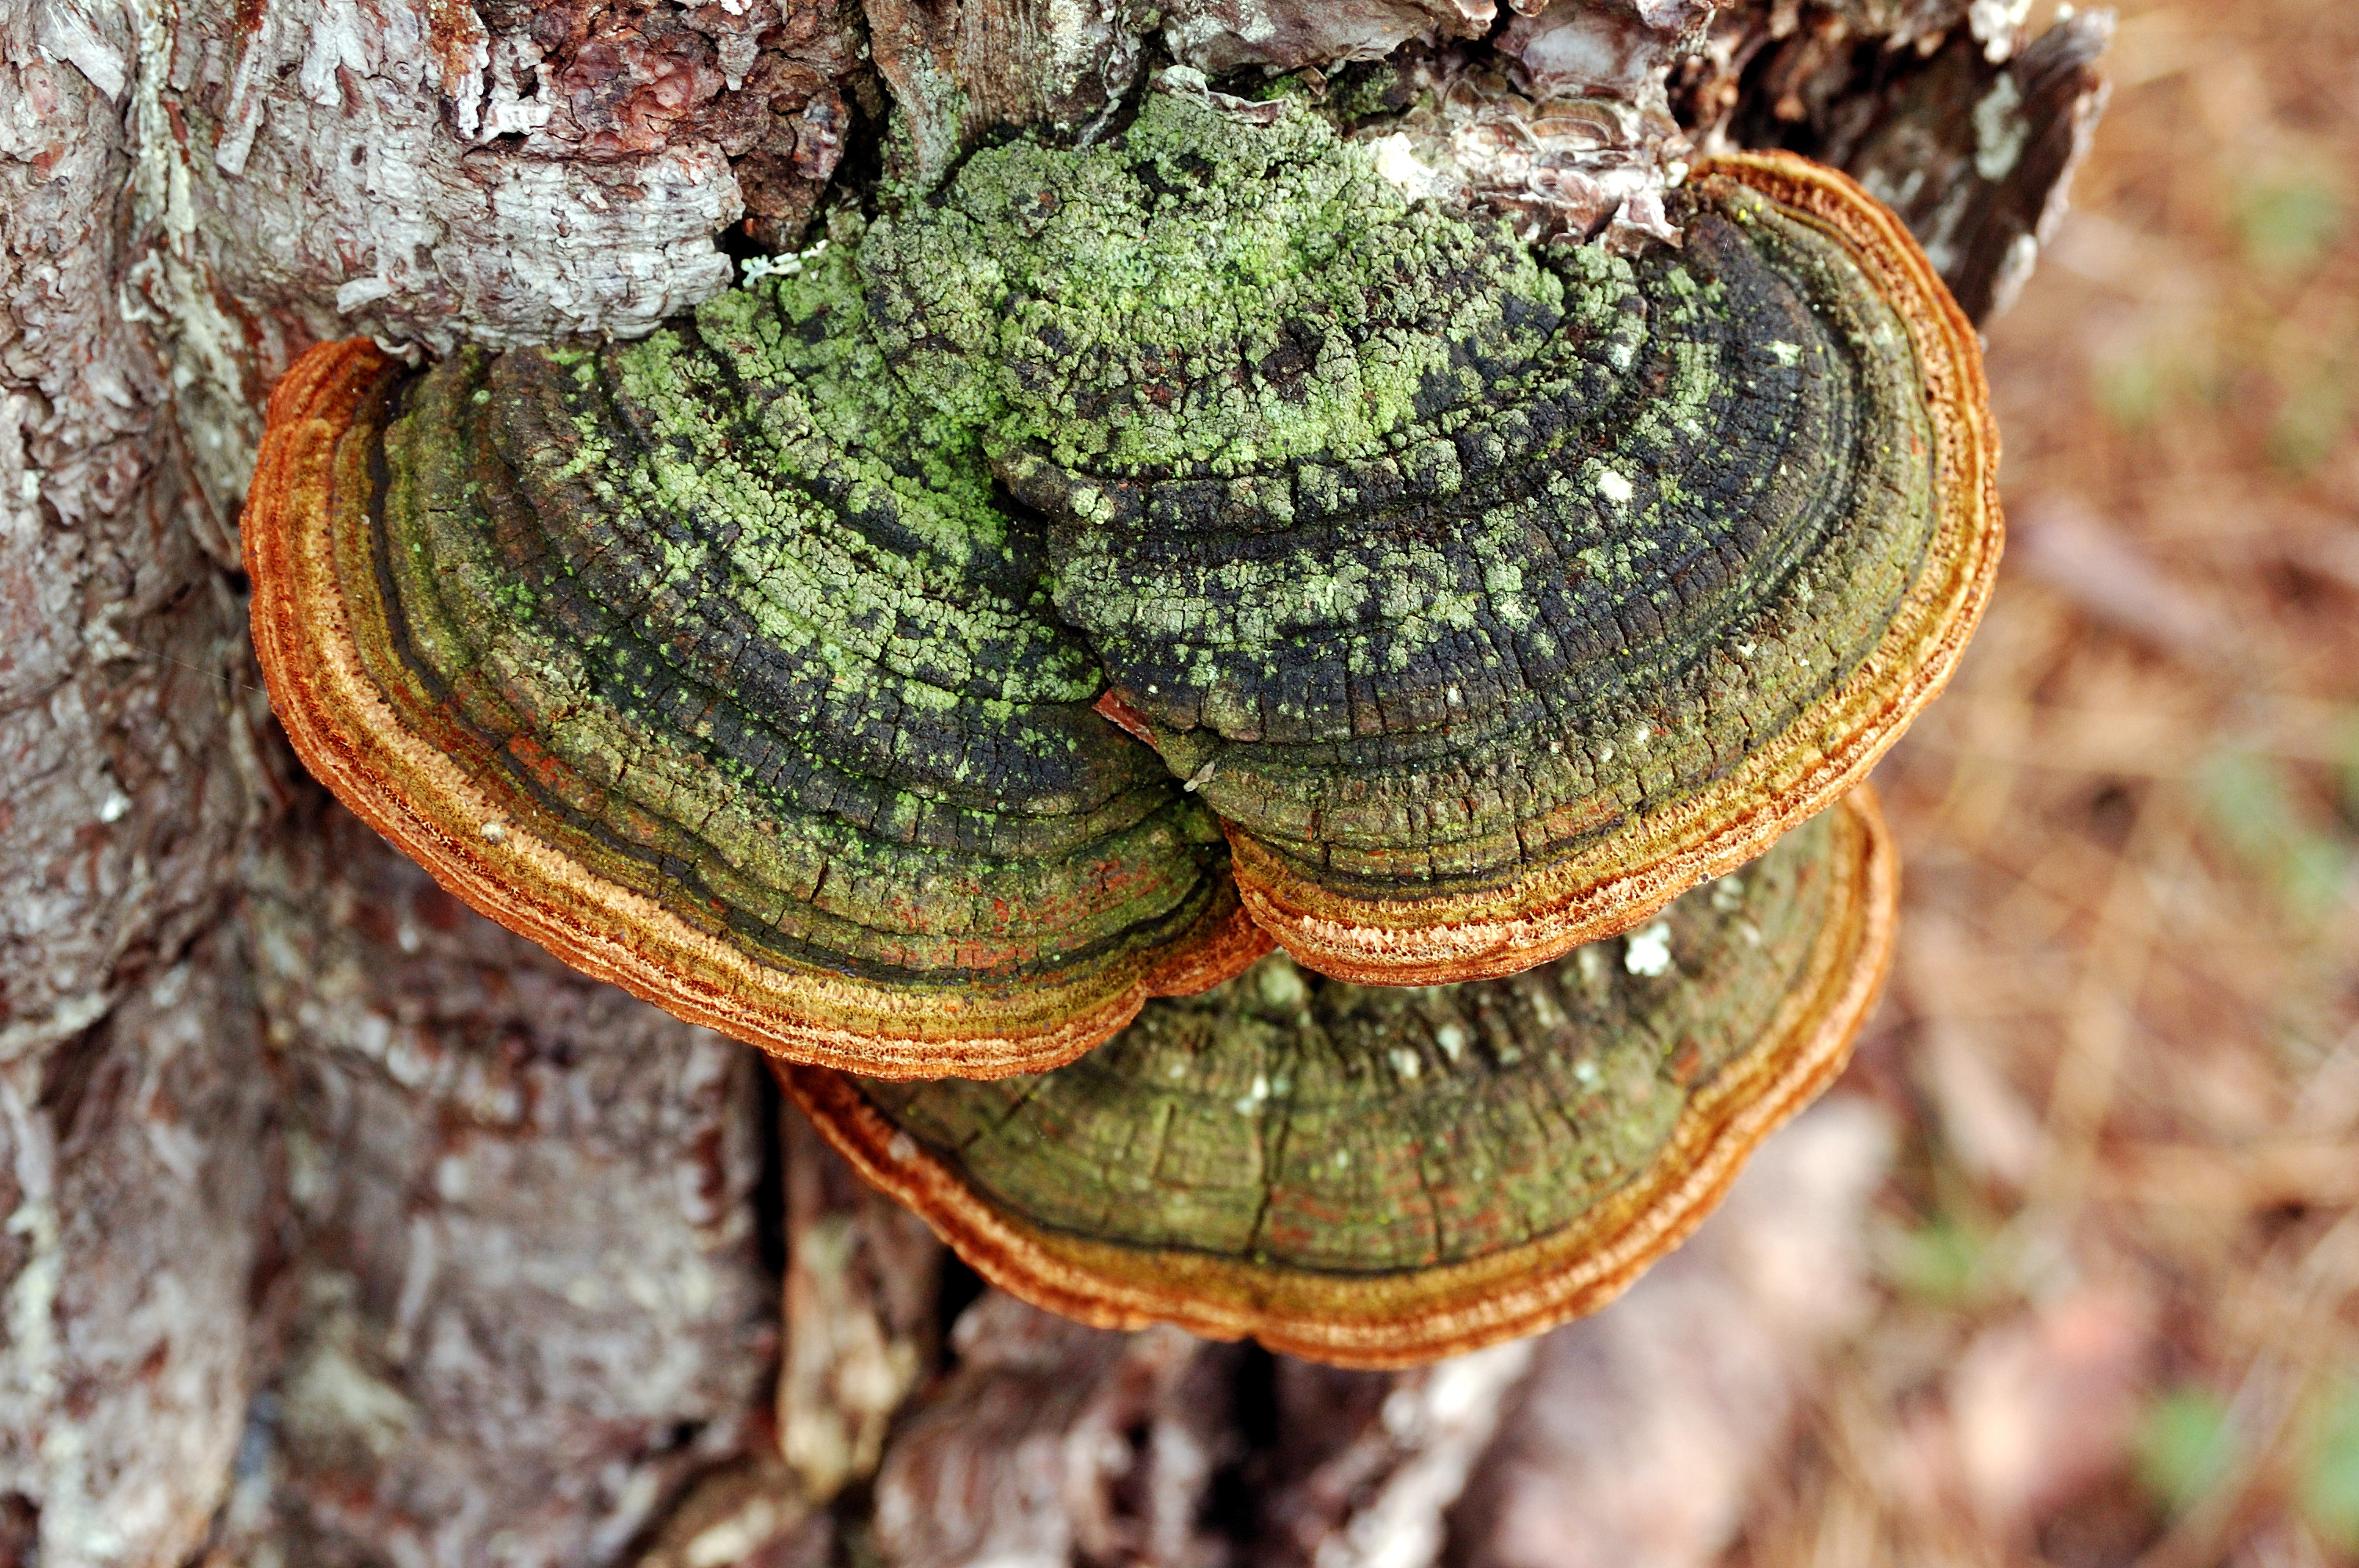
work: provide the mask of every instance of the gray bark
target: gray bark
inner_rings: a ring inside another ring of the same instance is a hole
[[[1165,57],[1218,72],[1464,47],[1498,21],[1491,0],[984,1],[565,0],[0,0],[0,1565],[676,1563],[966,1561],[986,1541],[1044,1562],[1343,1562],[1401,1519],[1432,1540],[1470,1471],[1495,1492],[1551,1443],[1513,1392],[1531,1351],[1401,1379],[1337,1374],[1159,1332],[1128,1337],[1071,1328],[987,1294],[948,1337],[934,1318],[939,1249],[776,1113],[751,1053],[588,982],[463,910],[320,795],[277,741],[245,647],[234,521],[270,381],[310,341],[365,332],[420,349],[640,332],[731,281],[722,238],[771,251],[793,245],[840,167],[922,179],[995,127],[1038,121],[1084,130]],[[2009,67],[2004,38],[1968,35],[1963,0],[1811,5],[1635,0],[1625,9],[1705,50],[1672,85],[1691,131],[1805,144],[1886,180],[1989,305],[2023,269],[2094,110],[2099,23]],[[1949,37],[1862,75],[1860,44]],[[1582,1356],[1543,1347],[1541,1378]]]
[[[0,14],[0,721],[8,787],[0,813],[0,1562],[177,1563],[212,1544],[230,1560],[392,1563],[613,1562],[693,1474],[748,1447],[775,1360],[775,1285],[755,1236],[762,1096],[747,1053],[577,978],[471,915],[319,797],[275,742],[245,646],[233,519],[270,378],[312,338],[366,330],[430,345],[643,329],[729,280],[715,231],[745,219],[794,230],[834,165],[844,38],[829,12],[645,6],[620,38],[592,36],[592,12],[443,5],[147,5],[41,0]]]
[[[251,694],[225,682],[244,643],[237,604],[213,556],[225,535],[194,484],[173,416],[168,362],[119,291],[134,260],[128,213],[136,138],[126,124],[139,43],[129,16],[0,12],[0,1541],[38,1541],[48,1563],[142,1561],[193,1544],[218,1504],[258,1369],[274,1179],[267,1146],[275,1098],[238,932],[226,924],[242,850],[266,801]]]
[[[224,1541],[239,1556],[313,1564],[611,1562],[693,1473],[744,1450],[775,1351],[776,1298],[755,1233],[756,1065],[743,1048],[577,977],[534,946],[476,917],[340,810],[315,825],[289,823],[256,867],[248,905],[258,988],[280,1066],[288,1221],[299,1240],[286,1357],[255,1420],[258,1496]]]

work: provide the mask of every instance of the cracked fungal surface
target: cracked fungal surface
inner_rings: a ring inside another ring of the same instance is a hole
[[[1125,1022],[1147,995],[1215,982],[1268,946],[1241,915],[1218,823],[1141,747],[1091,710],[1100,684],[1085,651],[1045,613],[1034,546],[987,503],[988,480],[916,406],[879,395],[875,355],[826,318],[859,308],[857,291],[824,276],[709,305],[694,324],[625,348],[458,355],[412,378],[361,343],[316,351],[280,387],[250,517],[257,645],[291,740],[338,795],[486,914],[677,1012],[791,1055],[882,1072],[1001,1072],[1067,1060]]]
[[[1507,979],[1421,988],[1371,988],[1319,978],[1279,953],[1202,996],[1153,1002],[1117,1037],[1067,1067],[999,1081],[879,1082],[800,1070],[785,1081],[829,1135],[1003,1285],[1058,1310],[1117,1319],[1129,1308],[1206,1333],[1252,1332],[1291,1351],[1346,1360],[1450,1351],[1593,1306],[1713,1201],[1721,1173],[1839,1067],[1885,964],[1892,914],[1891,859],[1871,802],[1855,799],[1800,827],[1744,870],[1685,894],[1647,926]],[[1512,1311],[1502,1300],[1527,1289],[1539,1295]],[[1578,1266],[1602,1257],[1614,1262],[1592,1277]]]
[[[1506,226],[1407,200],[1363,149],[1299,108],[1231,116],[1203,99],[1155,94],[1115,142],[1082,151],[1018,141],[975,154],[935,196],[891,212],[636,344],[461,353],[415,376],[352,344],[321,351],[282,389],[255,516],[257,643],[306,760],[484,909],[641,993],[795,1057],[896,1075],[1027,1070],[1066,1060],[1121,1026],[1144,1000],[1221,980],[1277,938],[1330,974],[1395,982],[1510,973],[1634,922],[1840,795],[1926,665],[1924,626],[1961,642],[1977,598],[1919,603],[1961,553],[1941,488],[1956,458],[1926,384],[1922,334],[1813,201],[1843,203],[1780,161],[1684,198],[1685,248],[1639,257],[1520,244]],[[1777,799],[1747,771],[1799,750],[1838,759]]]
[[[1661,1150],[1689,1094],[1756,1044],[1807,967],[1832,892],[1823,871],[1832,823],[1822,817],[1792,834],[1750,867],[1677,900],[1654,925],[1506,979],[1420,988],[1373,988],[1323,979],[1277,954],[1201,996],[1153,1002],[1116,1038],[1061,1069],[1003,1079],[864,1084],[864,1092],[897,1125],[956,1164],[983,1195],[1035,1225],[1142,1248],[1177,1248],[1299,1269],[1376,1274],[1459,1261],[1544,1237],[1627,1181]],[[1658,943],[1669,947],[1669,965],[1639,961]]]
[[[500,736],[527,780],[571,809],[616,876],[641,866],[723,906],[730,929],[780,958],[824,964],[886,983],[1017,981],[1181,940],[1223,903],[1225,849],[1211,815],[1090,708],[1101,687],[1094,659],[1040,600],[1038,548],[993,507],[968,435],[899,398],[859,328],[859,296],[840,279],[723,297],[684,330],[615,350],[454,358],[410,388],[383,445],[389,477],[381,513],[402,652],[479,730]]]
[[[1970,333],[1929,276],[1895,293],[1868,236],[1753,187],[1780,180],[1743,166],[1698,181],[1673,202],[1685,243],[1627,260],[1596,246],[1530,248],[1493,222],[1407,199],[1369,156],[1303,113],[1249,128],[1201,103],[1157,98],[1118,146],[1077,154],[1020,142],[973,157],[938,200],[880,222],[862,251],[879,338],[916,395],[984,431],[984,449],[1010,494],[1045,519],[1057,608],[1103,658],[1116,712],[1228,823],[1251,911],[1300,957],[1332,974],[1393,983],[1511,972],[1622,926],[1835,797],[1907,716],[1901,687],[1963,641],[1996,549],[1990,438]],[[1850,752],[1815,785],[1775,778]],[[1661,829],[1681,815],[1711,820],[1680,840]],[[1875,209],[1829,178],[1821,196]]]

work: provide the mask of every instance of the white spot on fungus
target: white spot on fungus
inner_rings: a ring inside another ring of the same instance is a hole
[[[1670,947],[1670,929],[1667,922],[1658,920],[1626,938],[1625,967],[1631,974],[1658,979],[1670,971],[1672,965]]]
[[[1408,135],[1396,132],[1367,144],[1374,155],[1376,172],[1412,201],[1428,197],[1439,198],[1450,194],[1450,183],[1416,157]]]

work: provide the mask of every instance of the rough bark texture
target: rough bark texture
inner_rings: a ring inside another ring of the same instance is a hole
[[[957,1335],[954,1371],[933,1364],[929,1248],[810,1148],[788,1162],[790,1205],[760,1179],[769,1105],[747,1053],[577,979],[457,907],[302,782],[274,736],[246,656],[234,524],[269,381],[310,340],[364,332],[428,348],[643,332],[729,282],[731,245],[794,246],[832,178],[922,175],[998,125],[1036,118],[1083,126],[1165,57],[1247,88],[1265,68],[1410,48],[1447,52],[1495,25],[1488,0],[1162,5],[723,0],[15,0],[0,5],[0,1564],[803,1563],[958,1561],[986,1539],[1036,1562],[1356,1562],[1376,1538],[1441,1541],[1441,1519],[1503,1409],[1527,1470],[1569,1476],[1512,1398],[1516,1357],[1401,1379],[1333,1373],[1169,1335],[1095,1336],[986,1297]],[[2096,25],[2015,59],[2009,6],[1950,0],[1723,5],[1672,97],[1688,130],[1810,146],[1873,175],[1958,258],[1951,280],[2001,299],[2094,112]],[[757,1233],[790,1207],[799,1251],[785,1299],[796,1372],[775,1395],[778,1259]],[[791,1471],[777,1459],[773,1399],[816,1434]],[[868,1485],[886,1412],[911,1375],[920,1390]],[[1641,0],[1648,27],[1690,27],[1686,0]],[[910,128],[888,146],[885,106],[899,92]],[[1550,1343],[1539,1369],[1587,1363]]]
[[[0,1535],[37,1543],[42,1563],[169,1561],[193,1545],[219,1501],[255,1368],[252,1303],[268,1251],[272,1101],[237,933],[223,926],[243,834],[256,818],[251,695],[226,681],[244,643],[236,602],[199,543],[219,534],[192,485],[172,418],[167,368],[147,330],[120,308],[133,141],[125,127],[138,36],[128,14],[13,5],[0,16]]]
[[[780,1124],[788,1257],[782,1292],[784,1336],[776,1400],[779,1451],[808,1495],[822,1502],[876,1472],[890,1420],[938,1355],[940,1336],[935,1317],[944,1249],[918,1217],[864,1184],[800,1114],[787,1109]]]
[[[2114,30],[2111,12],[2093,11],[2067,18],[2018,50],[2013,37],[1966,27],[1915,35],[1927,42],[1898,51],[1833,14],[1778,33],[1776,14],[1748,16],[1741,9],[1724,22],[1713,51],[1692,72],[1686,91],[1690,113],[1739,146],[1788,147],[1846,168],[1907,220],[1969,315],[1980,320],[2007,308],[2061,218],[2071,170],[2085,154],[2108,91],[2096,65]]]
[[[287,1356],[256,1414],[252,1454],[272,1482],[266,1517],[240,1524],[245,1545],[269,1540],[301,1564],[569,1563],[610,1561],[694,1471],[744,1449],[775,1346],[774,1287],[761,1267],[752,1193],[759,1176],[755,1064],[741,1047],[588,981],[463,907],[345,814],[287,832],[256,871],[249,907],[258,984],[286,1083],[284,1146],[297,1262]]]
[[[25,1562],[173,1563],[206,1540],[251,1561],[612,1561],[694,1468],[743,1448],[767,1386],[775,1296],[753,1238],[757,1077],[744,1051],[576,979],[462,911],[290,776],[253,686],[225,527],[252,454],[255,397],[309,337],[368,328],[425,341],[644,326],[728,280],[713,232],[745,208],[728,162],[801,136],[842,59],[831,13],[772,29],[734,73],[772,93],[754,137],[728,117],[730,44],[674,27],[670,49],[604,57],[574,38],[571,124],[614,130],[592,150],[474,146],[466,81],[445,76],[465,6],[188,6],[177,29],[142,7],[57,1],[0,18],[0,487],[6,806],[0,806],[1,1015],[0,1510]],[[702,50],[719,63],[676,93],[670,71]],[[810,89],[782,130],[778,112],[810,57]],[[246,853],[272,813],[276,850]],[[223,925],[245,881],[250,920]]]
[[[951,1337],[961,1368],[903,1430],[877,1482],[875,1541],[888,1561],[915,1568],[946,1568],[971,1563],[1148,1562],[1180,1564],[1205,1561],[1196,1529],[1229,1422],[1228,1388],[1240,1348],[1208,1344],[1166,1326],[1125,1335],[1082,1327],[993,1292],[962,1315]]]

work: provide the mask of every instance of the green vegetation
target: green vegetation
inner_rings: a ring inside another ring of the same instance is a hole
[[[2148,1493],[2168,1511],[2177,1513],[2197,1502],[2223,1477],[2234,1456],[2234,1437],[2226,1403],[2210,1390],[2183,1386],[2164,1392],[2148,1407],[2136,1439],[2138,1478]]]

